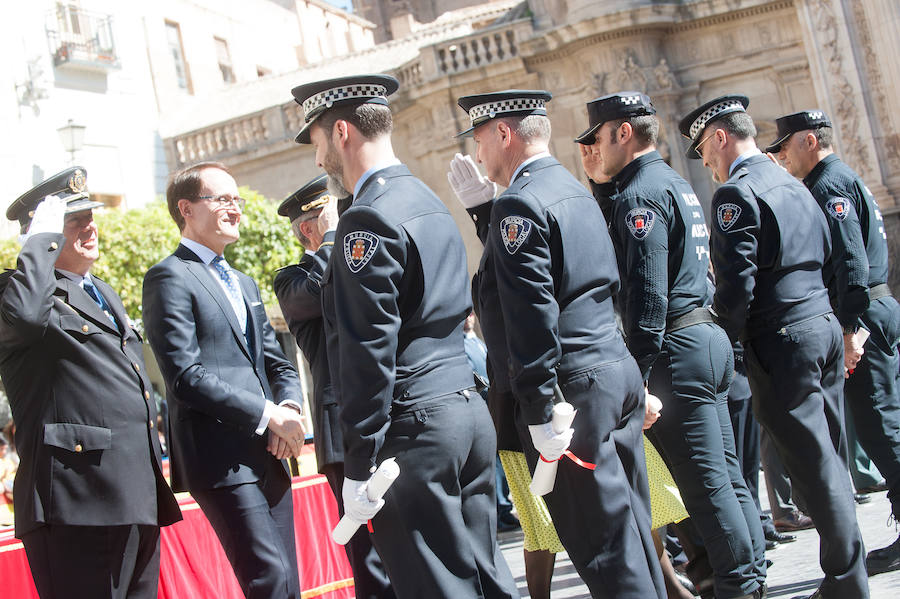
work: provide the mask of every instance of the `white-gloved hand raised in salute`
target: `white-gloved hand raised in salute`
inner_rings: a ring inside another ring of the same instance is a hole
[[[544,459],[551,462],[560,459],[571,443],[574,432],[574,429],[570,427],[560,433],[555,432],[550,422],[544,424],[530,425],[528,427],[534,446]]]
[[[49,195],[44,198],[36,208],[27,232],[19,237],[20,244],[23,245],[32,236],[39,233],[60,233],[63,231],[66,206],[66,201],[54,195]]]
[[[497,190],[496,185],[485,176],[481,175],[473,159],[468,155],[463,156],[457,152],[450,163],[450,170],[447,174],[448,180],[460,203],[467,209],[476,207],[491,201],[495,197]]]
[[[358,481],[347,478],[344,478],[342,489],[342,495],[344,507],[344,513],[356,522],[366,522],[375,516],[385,503],[384,498],[377,501],[370,501],[367,492],[368,481]]]

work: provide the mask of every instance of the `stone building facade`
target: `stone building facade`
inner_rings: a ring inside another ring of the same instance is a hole
[[[460,8],[428,24],[422,24],[405,36],[344,57],[250,84],[244,93],[253,97],[252,111],[235,102],[233,114],[214,122],[186,113],[183,123],[203,123],[173,131],[164,141],[170,169],[202,159],[220,159],[232,166],[240,182],[278,200],[318,173],[311,149],[292,142],[302,122],[302,110],[290,100],[289,88],[307,81],[362,72],[391,72],[401,81],[401,89],[392,99],[395,118],[394,146],[399,157],[446,201],[466,239],[473,271],[481,251],[468,217],[455,201],[444,174],[454,152],[474,153],[473,142],[453,136],[466,127],[466,115],[454,104],[458,96],[507,88],[541,88],[555,94],[547,109],[553,125],[552,153],[585,181],[573,138],[586,126],[585,102],[601,94],[627,89],[643,90],[653,98],[662,120],[661,151],[674,167],[692,183],[707,208],[715,186],[699,161],[686,160],[676,126],[679,118],[701,102],[724,93],[744,93],[750,97],[749,111],[757,124],[762,147],[774,138],[774,119],[782,114],[813,107],[824,109],[836,124],[836,152],[863,176],[882,209],[894,259],[891,281],[896,290],[900,284],[900,114],[890,102],[900,91],[900,36],[900,3],[895,0],[532,0],[527,2],[503,1]]]

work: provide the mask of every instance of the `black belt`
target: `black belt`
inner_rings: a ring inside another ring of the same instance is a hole
[[[881,298],[891,296],[892,294],[890,289],[887,284],[879,284],[869,289],[869,293],[868,291],[870,301],[874,301]]]
[[[701,323],[710,323],[714,322],[712,314],[708,307],[699,307],[675,319],[668,323],[666,332],[670,333],[686,327]]]

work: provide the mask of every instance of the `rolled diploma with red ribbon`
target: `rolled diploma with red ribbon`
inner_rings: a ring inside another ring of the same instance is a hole
[[[400,474],[400,468],[394,457],[384,460],[369,480],[367,488],[367,495],[369,500],[374,502],[380,500]],[[336,543],[344,545],[350,540],[360,526],[366,523],[353,520],[346,513],[332,531],[332,538]]]
[[[558,461],[549,462],[539,457],[530,486],[531,492],[538,496],[545,495],[553,490],[558,466]],[[570,403],[561,402],[554,405],[552,413],[551,426],[556,434],[560,434],[571,426],[577,410]]]

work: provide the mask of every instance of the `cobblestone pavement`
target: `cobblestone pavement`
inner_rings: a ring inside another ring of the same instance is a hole
[[[766,555],[774,562],[768,573],[769,595],[770,599],[791,599],[798,595],[806,597],[816,589],[823,575],[818,564],[819,537],[814,529],[795,533],[798,537],[796,542],[781,545]],[[894,541],[898,534],[893,525],[887,526],[890,505],[884,492],[871,495],[872,501],[865,505],[857,506],[857,516],[867,550],[883,547]],[[565,554],[558,554],[552,587],[552,599],[580,599],[591,597]],[[499,534],[502,551],[509,564],[523,598],[528,597],[522,553],[522,536],[520,531]],[[900,599],[900,570],[869,577],[871,599]],[[763,477],[760,476],[760,496],[764,509],[768,509]]]

